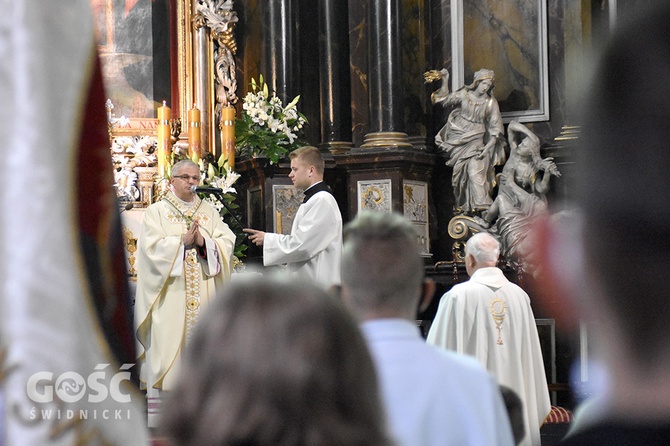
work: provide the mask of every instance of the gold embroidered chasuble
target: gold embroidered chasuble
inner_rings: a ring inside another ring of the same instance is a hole
[[[197,197],[190,204],[181,200],[169,191],[166,198],[149,206],[145,212],[137,257],[137,290],[135,308],[135,315],[141,383],[142,387],[169,390],[174,383],[178,369],[182,350],[199,315],[206,307],[210,299],[220,292],[230,276],[235,240],[235,235],[221,219],[218,213],[211,205]],[[183,235],[194,220],[198,221],[200,231],[205,239],[206,254],[203,258],[196,248],[186,249],[182,241]]]
[[[509,281],[499,268],[487,267],[476,270],[469,281],[455,285],[441,298],[438,309],[427,336],[426,343],[475,357],[499,382],[515,391],[522,401],[526,436],[519,445],[526,446],[536,446],[540,444],[540,427],[550,411],[550,401],[541,347],[535,320],[529,297],[523,289]]]

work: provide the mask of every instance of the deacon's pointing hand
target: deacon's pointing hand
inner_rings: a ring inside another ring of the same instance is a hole
[[[249,229],[243,229],[243,231],[249,234],[249,239],[250,241],[258,246],[262,246],[264,242],[264,240],[265,232],[259,230]]]

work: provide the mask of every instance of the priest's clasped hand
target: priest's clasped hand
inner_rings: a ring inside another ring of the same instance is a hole
[[[253,243],[258,246],[262,246],[264,242],[264,240],[265,232],[258,230],[250,229],[246,228],[242,230],[245,231],[243,232],[250,234],[248,238]]]
[[[199,229],[198,221],[195,219],[183,236],[183,242],[185,247],[201,247],[205,245],[204,237],[200,234]]]

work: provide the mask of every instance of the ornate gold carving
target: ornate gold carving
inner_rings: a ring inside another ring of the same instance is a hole
[[[233,10],[233,0],[197,0],[195,4],[195,13],[192,19],[193,29],[197,30],[202,27],[210,28],[213,37],[221,44],[229,48],[231,52],[235,53],[237,49],[233,34],[234,24],[238,22],[238,18],[236,14]]]
[[[384,199],[384,195],[380,188],[375,187],[371,187],[366,190],[363,196],[363,201],[367,203],[370,202],[374,202],[375,205],[379,205],[383,203]]]
[[[360,210],[369,210],[386,212],[390,212],[392,207],[391,186],[391,179],[385,180],[378,180],[360,181],[357,183],[358,193],[358,205]]]
[[[360,146],[363,148],[392,147],[411,147],[412,145],[409,140],[407,134],[402,132],[373,132],[365,135],[363,144]]]
[[[203,124],[202,145],[204,150],[214,153],[217,127],[215,123],[220,122],[221,108],[237,102],[236,66],[234,57],[237,47],[233,32],[233,28],[238,19],[231,0],[195,0],[189,10],[190,15],[185,17],[185,22],[191,25],[183,30],[184,37],[183,42],[189,45],[183,58],[186,71],[183,78],[193,80],[189,85],[193,91],[186,92],[184,96],[189,100],[188,104],[196,104],[202,113]]]

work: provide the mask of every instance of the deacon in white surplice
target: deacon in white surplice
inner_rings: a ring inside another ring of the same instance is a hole
[[[286,264],[299,276],[313,281],[325,289],[340,283],[340,261],[342,249],[342,219],[338,204],[323,179],[325,162],[318,148],[306,145],[290,153],[291,169],[289,176],[296,188],[304,190],[305,198],[297,212],[289,235],[272,233],[251,229],[244,229],[250,234],[249,240],[259,246],[263,246],[263,262],[265,266]]]
[[[551,408],[542,354],[534,316],[527,293],[517,285],[510,282],[496,266],[500,252],[499,242],[488,233],[478,233],[467,241],[465,262],[470,281],[456,285],[442,297],[438,310],[427,336],[427,343],[476,357],[484,367],[496,377],[499,383],[514,390],[522,400],[524,408],[524,420],[526,435],[520,445],[540,445],[540,428]]]
[[[177,376],[183,349],[200,313],[205,309],[210,299],[220,292],[230,278],[235,235],[222,220],[218,212],[210,205],[192,192],[191,187],[200,183],[199,166],[187,159],[175,164],[172,170],[171,189],[164,198],[148,207],[145,212],[137,257],[138,278],[135,311],[136,333],[138,342],[141,386],[147,389],[148,425],[155,428],[160,410],[161,392],[171,390]]]

